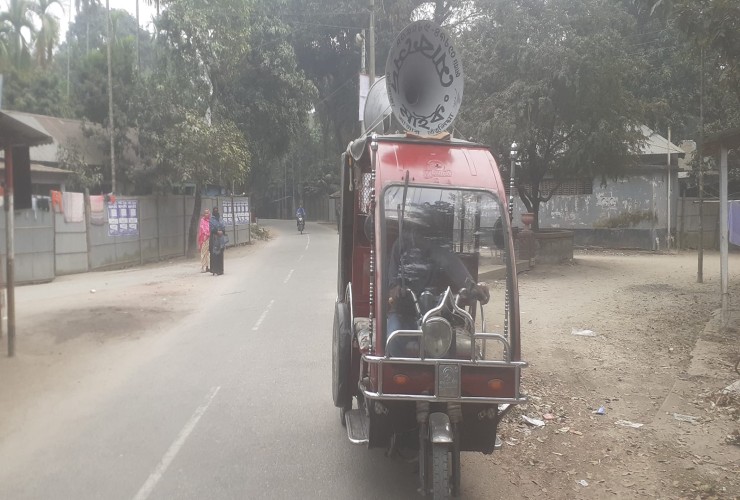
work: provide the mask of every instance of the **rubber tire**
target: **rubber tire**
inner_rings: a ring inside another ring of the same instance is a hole
[[[432,473],[432,496],[433,500],[449,500],[451,497],[451,486],[449,448],[448,444],[436,443],[432,443],[432,461],[431,465]]]
[[[351,409],[352,401],[349,378],[350,374],[351,356],[351,321],[348,304],[337,302],[335,308],[332,348],[332,393],[335,406],[344,410]]]

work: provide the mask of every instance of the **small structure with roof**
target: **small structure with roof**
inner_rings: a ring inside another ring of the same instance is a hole
[[[33,195],[48,195],[50,189],[65,190],[65,182],[71,172],[60,167],[62,158],[71,151],[88,165],[101,167],[106,164],[106,154],[105,143],[85,130],[85,125],[82,121],[15,111],[3,111],[7,116],[22,123],[33,130],[51,137],[52,142],[31,149],[31,178]],[[0,161],[4,166],[4,154],[0,151]]]
[[[616,180],[608,178],[603,186],[600,178],[582,178],[567,180],[558,187],[554,195],[547,203],[540,205],[539,218],[539,228],[553,228],[566,229],[574,232],[574,245],[614,248],[661,249],[667,245],[676,226],[676,205],[678,197],[678,160],[686,153],[680,148],[644,125],[642,131],[645,138],[637,165],[629,168],[622,177]],[[542,191],[546,192],[557,187],[556,181],[546,179],[541,186]],[[526,212],[521,202],[517,200],[517,212]]]
[[[13,357],[15,350],[15,303],[14,299],[15,271],[14,265],[15,255],[14,235],[15,231],[15,217],[14,182],[16,177],[30,180],[30,147],[49,144],[53,141],[50,136],[20,121],[5,113],[0,112],[0,148],[4,151],[5,175],[5,233],[6,251],[5,255],[6,267],[5,279],[7,291],[8,345],[8,355]],[[21,200],[22,205],[30,204],[30,190],[23,195],[29,200]]]

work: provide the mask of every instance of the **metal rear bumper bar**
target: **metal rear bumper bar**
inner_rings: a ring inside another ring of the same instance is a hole
[[[378,390],[373,390],[361,381],[359,387],[364,397],[371,399],[406,401],[449,402],[472,403],[486,403],[511,405],[527,402],[527,397],[519,393],[519,385],[521,370],[527,366],[527,361],[505,361],[483,360],[451,359],[436,359],[402,358],[386,356],[373,356],[365,354],[362,358],[368,365],[378,366]],[[396,366],[400,364],[415,365],[430,365],[435,366],[435,373],[438,373],[440,365],[459,365],[461,370],[465,367],[479,367],[514,368],[514,397],[468,396],[460,395],[456,397],[442,397],[436,394],[432,395],[418,394],[388,394],[383,392],[383,367],[390,364]]]

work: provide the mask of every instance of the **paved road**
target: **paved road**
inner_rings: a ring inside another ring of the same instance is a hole
[[[296,234],[292,222],[273,222],[282,235],[240,259],[228,261],[217,293],[171,331],[162,333],[157,349],[142,353],[137,363],[110,367],[118,376],[105,375],[106,388],[73,395],[65,412],[28,416],[36,421],[46,419],[40,444],[16,456],[8,443],[0,443],[0,498],[126,499],[225,498],[416,498],[413,465],[384,458],[383,452],[350,445],[331,401],[331,332],[335,291],[337,236],[333,226],[309,224],[305,235]],[[11,437],[17,443],[40,436],[23,436],[24,428]]]

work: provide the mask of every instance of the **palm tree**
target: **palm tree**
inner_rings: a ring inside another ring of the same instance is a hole
[[[0,26],[0,68],[5,62],[10,60],[10,44],[9,39],[10,25],[4,22]]]
[[[83,11],[84,10],[94,5],[99,6],[101,5],[101,4],[100,0],[75,0],[75,10],[80,13],[81,7]]]
[[[140,66],[141,64],[140,59],[139,36],[140,19],[139,0],[136,0],[136,18],[137,32],[136,41],[137,63],[137,71],[141,72],[140,71]],[[160,11],[160,0],[145,0],[148,6],[156,5],[157,17],[159,17]]]
[[[159,17],[160,13],[160,0],[145,0],[147,4],[147,5],[152,6],[150,5],[155,5],[156,9],[157,17]]]
[[[26,60],[30,59],[30,49],[29,51],[30,40],[23,34],[26,28],[31,35],[35,32],[35,28],[30,16],[32,11],[32,4],[27,0],[8,0],[8,11],[0,13],[0,23],[7,23],[9,29],[8,34],[11,55],[16,66],[20,67]]]
[[[53,48],[59,40],[59,21],[56,16],[49,12],[49,8],[53,5],[56,4],[63,8],[59,0],[36,0],[37,3],[33,5],[34,12],[36,13],[40,21],[41,26],[37,33],[35,44],[36,46],[36,58],[39,64],[44,67],[51,61]]]
[[[81,10],[86,11],[93,6],[100,6],[101,4],[100,0],[75,0],[75,9],[78,14]],[[89,54],[89,18],[86,17],[86,54]]]

